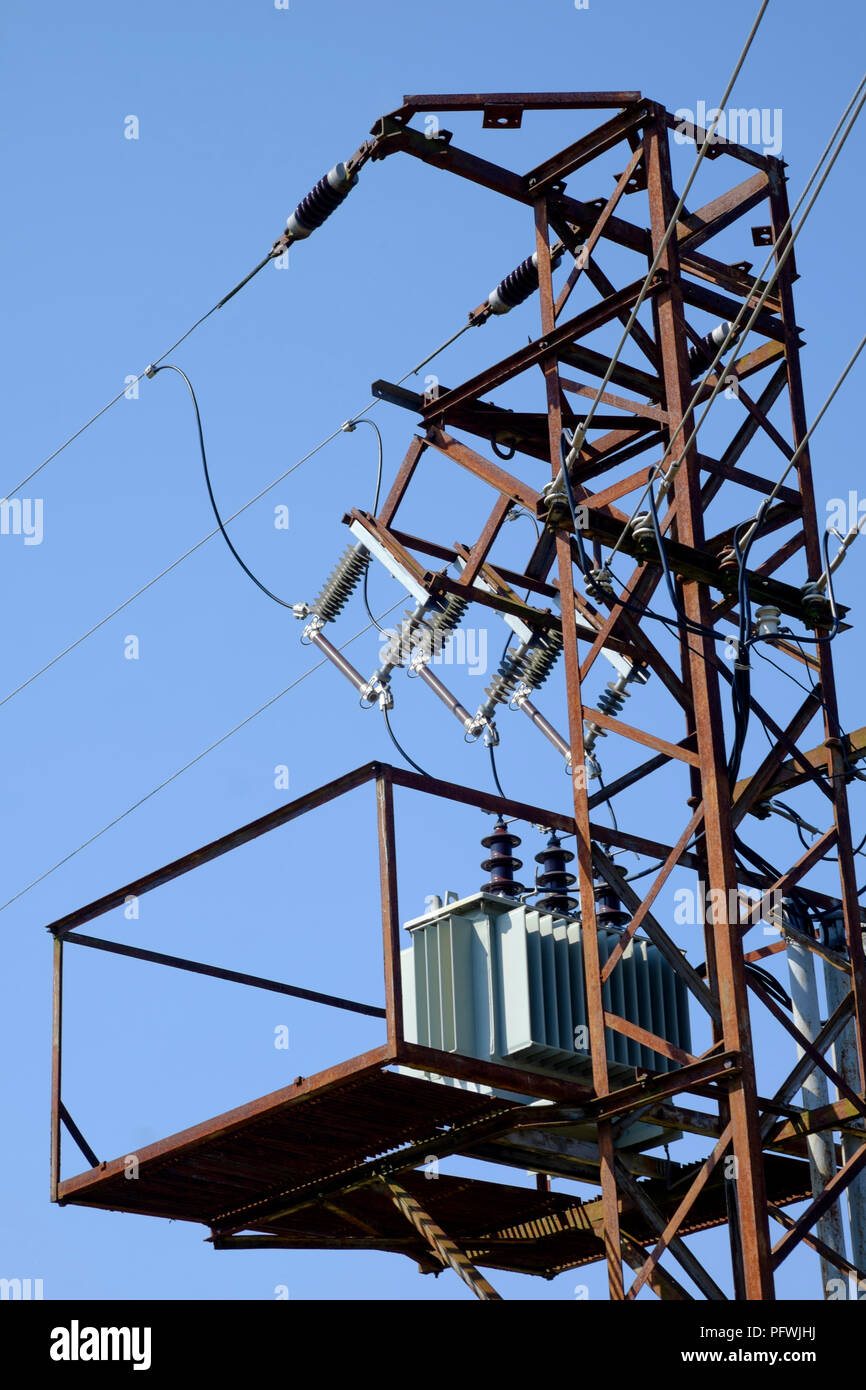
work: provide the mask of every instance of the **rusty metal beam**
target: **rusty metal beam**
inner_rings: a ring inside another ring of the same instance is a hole
[[[478,1271],[455,1241],[448,1237],[442,1229],[407,1190],[391,1178],[383,1184],[398,1209],[423,1237],[443,1264],[453,1269],[480,1301],[501,1301],[501,1297]]]
[[[236,971],[172,955],[152,951],[142,948],[76,933],[65,938],[70,944],[97,949],[105,952],[245,985],[376,1018],[386,1018],[386,1010],[381,1007],[362,1003],[337,996],[287,984],[268,978]]]

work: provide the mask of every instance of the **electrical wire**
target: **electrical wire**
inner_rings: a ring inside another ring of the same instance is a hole
[[[287,686],[236,725],[133,803],[122,812],[0,906],[0,913],[19,900],[140,807],[186,772],[295,688],[316,671],[329,663],[326,656],[303,672]],[[371,625],[367,624],[344,642],[337,650],[342,651],[371,629]],[[379,617],[384,617],[399,605],[400,600]]]
[[[167,370],[175,371],[186,384],[192,401],[195,415],[201,457],[207,490],[213,512],[219,529],[231,553],[241,568],[257,587],[268,597],[283,607],[292,610],[293,605],[277,595],[260,580],[249,567],[240,555],[229,536],[219,510],[213,490],[208,464],[200,412],[195,392],[189,378],[183,370],[174,364],[167,363],[153,369],[151,375]]]
[[[823,696],[819,694],[820,707],[823,711],[835,735],[839,739],[841,756],[845,765],[845,775],[861,781],[866,781],[866,775],[850,761],[847,751],[847,746],[850,741],[849,736],[829,708]],[[799,688],[807,693],[815,694],[817,687],[813,682],[809,687],[799,680],[791,673],[756,647],[756,654],[766,661]],[[791,636],[803,655],[806,670],[811,680],[811,674],[807,658],[798,639],[792,634],[785,634]],[[767,733],[768,741],[773,748],[775,746]],[[826,774],[829,780],[833,780],[834,774]]]
[[[383,442],[381,433],[376,423],[364,416],[346,422],[342,429],[352,433],[358,424],[367,424],[374,430],[376,436],[378,451],[376,485],[372,513],[374,517],[378,512],[383,470]],[[371,610],[368,594],[368,583],[369,565],[365,565],[362,582],[362,593],[364,606],[369,617],[383,637],[388,635],[378,624]]]
[[[507,800],[506,794],[503,790],[498,774],[494,751],[494,746],[492,742],[488,746],[491,768],[493,779],[499,795],[503,800]]]
[[[201,538],[173,561],[136,590],[131,595],[59,652],[0,700],[0,708],[29,686],[151,588],[220,532],[220,528],[216,527]],[[226,524],[236,519],[324,448],[346,429],[346,425],[358,420],[369,410],[381,403],[378,397],[373,397],[353,416],[333,430],[310,450],[224,519]],[[400,384],[419,371],[461,335],[462,330],[452,335],[400,377],[396,384]]]
[[[700,148],[690,174],[674,209],[635,303],[626,322],[623,334],[583,422],[575,432],[567,461],[568,468],[576,461],[599,403],[610,381],[623,348],[628,340],[640,309],[685,205],[686,199],[712,140],[717,125],[765,13],[769,0],[763,0],[724,93],[716,108],[716,114]]]
[[[383,704],[381,707],[387,732],[391,741],[404,760],[423,777],[431,777],[405,750],[395,734],[391,725],[387,706]]]
[[[814,836],[819,833],[815,828],[808,825],[795,809],[789,806],[776,797],[772,802],[768,802],[768,809],[784,816],[794,822],[800,842],[807,851],[812,846],[805,839],[802,832],[804,828]],[[854,856],[861,854],[866,846],[866,833],[857,846],[851,849]],[[838,862],[838,856],[827,852],[818,862]],[[780,812],[778,808],[782,808]]]
[[[231,299],[257,275],[270,262],[274,254],[272,250],[261,262],[204,314],[195,321],[161,356],[156,358],[141,372],[125,384],[122,390],[63,442],[9,492],[7,498],[14,496],[19,491],[123,397],[178,347],[200,326]]]
[[[691,620],[687,619],[677,604],[677,618],[676,622],[665,615],[655,612],[646,604],[637,603],[624,596],[629,592],[626,585],[609,569],[609,561],[615,551],[611,551],[607,566],[611,579],[615,579],[624,592],[617,598],[600,585],[596,591],[602,595],[612,608],[616,606],[623,607],[641,617],[661,622],[673,631],[677,627],[686,630],[693,625],[695,631],[701,632],[717,640],[728,642],[730,638],[730,633],[719,633],[714,630],[696,624],[692,625]],[[799,446],[800,452],[819,423],[866,342],[866,336],[864,336],[828,396],[812,425]],[[660,527],[655,506],[655,498],[649,482],[644,496],[650,497],[650,510],[660,554],[660,562],[664,572],[667,562],[667,557],[660,540]],[[828,639],[806,635],[798,636],[788,631],[787,635],[798,644],[804,641],[820,643]],[[835,611],[835,596],[831,601],[831,611],[834,615],[834,629],[832,636],[838,632],[838,615]],[[752,641],[764,640],[772,641],[771,637],[765,637],[755,634]],[[744,579],[743,568],[741,564],[737,583],[742,584]],[[747,551],[754,536],[746,536]],[[668,572],[666,579],[669,590],[671,589],[671,580]],[[828,574],[828,599],[832,577]]]
[[[815,192],[798,224],[788,236],[793,220],[833,146],[845,121],[866,84],[865,74],[845,109],[795,205],[778,235],[745,300],[694,391],[692,397],[655,468],[657,474],[661,471],[687,421],[698,403],[721,359],[733,343],[737,352],[741,352],[754,324],[796,241],[826,181],[860,114],[866,97],[861,100]],[[680,458],[664,476],[668,487],[682,458],[688,451],[719,392],[728,380],[729,362],[717,374],[717,379],[702,413],[685,444],[680,448]],[[611,552],[609,560],[617,553],[647,495],[645,490],[634,505],[630,520],[626,523]],[[749,308],[755,293],[760,292],[745,329],[739,329],[740,321]],[[762,278],[775,257],[776,265],[762,289]]]
[[[618,832],[619,829],[611,798],[608,795],[603,798],[603,804],[607,805],[613,829]],[[599,782],[602,792],[606,792],[606,787],[602,777],[600,765],[597,758],[594,758],[597,779]]]

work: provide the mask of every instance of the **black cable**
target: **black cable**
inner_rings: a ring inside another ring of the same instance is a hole
[[[273,249],[240,282],[199,318],[159,357],[153,360],[146,369],[135,376],[131,382],[128,379],[122,390],[63,442],[12,489],[6,494],[8,498],[21,490],[28,482],[82,434],[124,396],[128,394],[130,387],[136,385],[143,377],[155,375],[155,368],[202,324],[226,304],[260,272],[274,257]]]
[[[748,661],[750,614],[747,577],[744,558],[739,551],[737,530],[734,531],[733,543],[738,562],[738,583],[740,606],[740,614],[736,656],[731,691],[734,731],[733,741],[727,764],[728,779],[731,786],[736,782],[748,731],[750,704],[750,675]],[[728,640],[726,635],[689,619],[682,609],[674,585],[661,532],[654,490],[652,484],[654,473],[653,469],[649,470],[647,494],[652,524],[666,586],[682,631],[705,636],[715,640]]]
[[[807,852],[811,847],[810,842],[806,840],[803,831],[805,823],[800,815],[792,808],[778,798],[769,803],[768,810],[773,811],[780,806],[787,816],[794,823],[800,843]]]
[[[750,645],[762,641],[773,641],[773,635],[749,634],[751,626],[751,608],[746,567],[748,555],[765,518],[769,499],[765,499],[759,507],[752,521],[740,523],[733,532],[732,545],[738,564],[738,589],[741,631],[745,630]],[[789,634],[795,642],[819,645],[831,642],[838,634],[840,622],[829,560],[829,530],[825,528],[821,544],[825,570],[827,574],[827,596],[833,621],[831,631],[823,636]],[[747,527],[752,527],[743,552],[739,547],[739,534]]]
[[[648,472],[648,501],[655,539],[659,552],[660,562],[671,602],[682,626],[698,635],[705,635],[717,640],[727,641],[727,634],[717,633],[715,629],[693,622],[683,611],[676,594],[661,533],[656,501],[652,484],[656,472],[652,467]]]
[[[381,433],[375,422],[366,417],[361,417],[346,422],[343,428],[349,432],[353,431],[357,424],[368,424],[376,434],[378,450],[377,471],[375,494],[372,511],[374,517],[378,512],[383,470],[383,443]],[[368,579],[369,565],[366,565],[363,572],[362,589],[363,602],[368,616],[383,636],[388,635],[377,622],[372,612],[368,597]]]
[[[811,848],[811,844],[804,839],[803,830],[806,826],[804,821],[797,811],[777,797],[768,804],[770,810],[780,807],[794,823],[801,843],[806,850]],[[866,845],[866,833],[858,845],[852,848],[852,854],[857,855],[861,853]],[[829,853],[822,856],[818,862],[838,862],[838,856]]]
[[[756,654],[763,660],[767,662],[779,672],[795,683],[798,687],[808,694],[814,692],[814,685],[808,686],[801,682],[790,672],[773,660],[765,653],[756,648]]]
[[[747,962],[744,967],[745,972],[749,974],[761,984],[767,993],[789,1011],[793,1010],[792,1000],[779,981],[766,969],[752,962]]]
[[[840,742],[840,750],[847,774],[860,781],[866,781],[866,775],[851,762],[846,748],[850,741],[849,737],[827,705],[823,697],[819,695],[820,707],[824,712],[836,736]],[[806,654],[803,649],[799,638],[782,628],[782,635],[789,636],[801,652],[810,682],[808,687],[790,672],[756,648],[757,654],[806,693],[815,693],[817,687],[811,678],[811,671]],[[833,780],[833,774],[826,774],[829,780]]]
[[[293,605],[272,592],[267,586],[262,583],[246,564],[234,546],[223,523],[217,504],[211,483],[203,434],[202,423],[197,399],[191,382],[183,370],[174,364],[167,363],[152,369],[151,376],[168,369],[176,372],[184,381],[192,399],[199,439],[200,450],[207,490],[214,515],[225,542],[238,564],[257,587],[267,596],[282,607],[292,610]]]
[[[508,799],[501,785],[497,770],[493,744],[491,741],[488,746],[493,779],[500,797],[504,800]]]
[[[397,750],[407,763],[411,765],[421,776],[427,777],[431,776],[423,768],[412,759],[402,746],[393,731],[390,721],[387,707],[383,705],[382,710],[387,731],[392,742]]]
[[[603,798],[603,804],[607,805],[608,810],[611,820],[613,829],[618,832],[618,825],[617,820],[610,796],[608,795]],[[593,759],[595,766],[597,779],[603,792],[607,791],[602,776],[600,765],[597,758]]]
[[[576,507],[567,458],[572,446],[573,434],[570,440],[566,432],[563,428],[560,439],[561,463],[565,492],[573,528],[573,537],[577,554],[579,567],[587,584],[587,592],[597,597],[601,588],[594,577],[586,553],[583,541],[582,530],[578,522]]]

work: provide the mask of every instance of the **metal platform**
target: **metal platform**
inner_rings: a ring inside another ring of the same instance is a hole
[[[495,1147],[520,1143],[520,1134],[543,1132],[545,1117],[561,1119],[561,1103],[530,1105],[393,1071],[388,1049],[378,1049],[137,1151],[105,1163],[60,1183],[58,1202],[201,1223],[210,1229],[216,1248],[374,1249],[408,1255],[425,1270],[441,1270],[426,1238],[408,1222],[394,1201],[394,1180],[476,1264],[547,1277],[602,1258],[600,1198],[580,1203],[572,1195],[437,1173],[433,1159],[459,1154],[515,1164],[514,1150]],[[673,1214],[699,1165],[666,1165],[642,1155],[631,1160],[645,1176],[640,1186],[667,1218]],[[781,1206],[810,1196],[808,1166],[784,1154],[766,1156],[773,1203]],[[723,1184],[708,1182],[680,1229],[685,1234],[727,1221]],[[641,1211],[624,1202],[623,1221],[634,1242],[653,1244],[657,1234]],[[591,1145],[573,1145],[572,1177],[592,1177]]]

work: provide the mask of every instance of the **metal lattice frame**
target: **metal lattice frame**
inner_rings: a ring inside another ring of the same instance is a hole
[[[623,830],[614,843],[660,855],[664,865],[642,901],[627,887],[611,860],[594,843],[587,778],[573,778],[581,913],[587,934],[586,963],[594,1087],[599,1098],[611,1093],[603,1030],[639,1032],[604,1009],[601,990],[615,964],[602,967],[596,942],[593,874],[599,872],[618,890],[634,918],[673,959],[676,952],[649,908],[676,863],[693,865],[710,892],[705,943],[709,971],[706,985],[684,966],[685,981],[712,1019],[715,1046],[738,1061],[719,1099],[719,1140],[681,1206],[627,1292],[623,1280],[617,1163],[609,1121],[599,1123],[604,1230],[611,1298],[632,1298],[647,1278],[715,1165],[730,1151],[737,1162],[731,1233],[738,1295],[752,1300],[773,1297],[773,1272],[866,1162],[866,1145],[844,1164],[828,1189],[771,1249],[762,1156],[764,1141],[794,1132],[757,1093],[750,1024],[750,989],[838,1086],[840,1078],[745,970],[744,926],[724,909],[739,886],[733,831],[773,784],[784,761],[791,785],[808,780],[827,797],[829,829],[776,883],[758,882],[766,892],[759,912],[768,920],[773,893],[787,893],[825,853],[837,852],[848,959],[836,958],[850,979],[861,1079],[866,1021],[866,978],[832,656],[828,643],[808,659],[821,684],[783,728],[754,700],[751,705],[778,743],[753,776],[733,789],[728,785],[718,663],[710,636],[682,635],[678,671],[658,651],[655,626],[640,616],[662,577],[656,546],[630,533],[620,548],[638,562],[621,596],[611,593],[603,613],[576,591],[571,521],[546,515],[541,490],[452,436],[451,429],[510,446],[517,456],[548,460],[554,479],[561,469],[561,428],[582,423],[571,401],[596,392],[563,374],[572,367],[600,380],[611,359],[584,342],[600,326],[629,317],[644,278],[617,290],[591,258],[605,240],[634,250],[652,263],[677,202],[670,166],[669,133],[676,119],[656,103],[625,93],[412,96],[373,129],[373,160],[398,150],[532,208],[540,285],[540,337],[461,385],[422,398],[379,381],[378,395],[419,412],[423,423],[377,518],[355,510],[348,519],[358,522],[433,594],[455,593],[520,616],[537,630],[559,621],[516,596],[525,587],[589,618],[599,634],[583,653],[574,624],[562,624],[572,767],[583,770],[585,720],[656,750],[657,755],[612,786],[617,793],[677,758],[688,766],[687,824],[673,848]],[[688,349],[700,338],[687,319],[692,307],[729,319],[758,299],[747,264],[714,260],[704,249],[715,236],[751,212],[767,208],[768,227],[755,229],[755,243],[778,238],[789,218],[783,163],[728,143],[711,151],[754,166],[750,176],[703,208],[682,216],[648,289],[653,331],[634,323],[630,337],[647,361],[640,370],[618,362],[610,379],[642,400],[605,393],[592,425],[608,431],[584,444],[570,477],[598,555],[619,536],[628,517],[615,504],[645,484],[646,465],[633,472],[625,465],[642,453],[652,462],[685,418],[693,389]],[[708,536],[704,514],[721,489],[745,488],[742,519],[775,482],[740,467],[741,455],[759,429],[789,458],[807,431],[792,290],[797,270],[790,254],[754,325],[761,342],[730,369],[746,414],[722,459],[709,458],[695,440],[685,453],[661,527],[688,619],[706,626],[736,610],[735,572],[728,561],[732,530]],[[621,108],[600,127],[522,176],[459,149],[447,131],[419,132],[409,124],[416,112],[482,111],[485,127],[515,127],[529,109]],[[425,452],[431,448],[486,482],[497,495],[488,521],[474,545],[454,549],[398,531],[394,517]],[[831,626],[827,608],[805,605],[801,589],[772,578],[780,566],[803,548],[807,576],[815,580],[824,569],[807,447],[763,528],[787,533],[780,547],[748,578],[751,597],[823,632]],[[602,714],[584,702],[583,685],[605,643],[650,666],[679,705],[678,724],[662,737]],[[487,558],[513,503],[545,520],[546,528],[522,575],[496,569]],[[620,142],[629,156],[612,196],[585,203],[567,191],[568,180]],[[545,403],[537,414],[504,410],[484,397],[534,366],[544,375]],[[842,1086],[832,1114],[809,1114],[809,1131],[866,1114],[863,1095]],[[551,235],[576,256],[565,288],[556,299],[551,278]],[[597,304],[570,319],[563,310],[582,273],[601,295]],[[823,712],[824,738],[819,760],[797,742],[818,710]],[[791,441],[767,419],[772,405],[786,391],[791,408]],[[648,227],[619,216],[625,195],[646,194]],[[431,573],[418,556],[466,562],[459,581]],[[754,375],[759,383],[755,400],[742,383]],[[824,908],[836,900],[802,888]],[[803,660],[796,648],[782,644],[788,658]],[[697,830],[703,831],[693,852],[685,850]]]
[[[414,1142],[377,1164],[346,1159],[338,1174],[258,1202],[260,1235],[246,1235],[247,1208],[209,1220],[217,1248],[293,1245],[295,1236],[266,1226],[318,1201],[331,1208],[365,1186],[402,1212],[415,1235],[386,1239],[357,1217],[358,1248],[423,1248],[424,1268],[447,1262],[483,1297],[496,1296],[474,1264],[501,1262],[482,1241],[463,1248],[404,1185],[423,1156],[454,1151],[488,1158],[491,1142],[513,1144],[515,1166],[526,1167],[531,1136],[579,1114],[597,1124],[600,1201],[581,1205],[580,1220],[603,1244],[612,1299],[633,1299],[644,1283],[662,1298],[690,1297],[658,1260],[668,1250],[708,1299],[725,1297],[683,1240],[726,1158],[736,1159],[734,1180],[725,1183],[736,1298],[772,1299],[774,1269],[802,1241],[846,1273],[860,1273],[811,1232],[866,1163],[866,1142],[852,1150],[824,1191],[796,1221],[783,1213],[766,1179],[779,1154],[803,1151],[803,1136],[836,1129],[857,1140],[862,1133],[866,978],[847,800],[852,761],[864,755],[863,730],[842,745],[830,644],[809,658],[785,641],[776,650],[815,669],[820,683],[782,723],[752,699],[752,709],[776,742],[761,764],[733,788],[728,784],[720,682],[732,679],[709,637],[681,632],[670,661],[656,643],[660,629],[643,613],[662,577],[656,542],[628,530],[619,547],[636,565],[623,591],[585,597],[575,583],[575,540],[568,511],[551,511],[540,487],[451,434],[455,429],[558,475],[563,427],[583,422],[572,402],[594,397],[597,389],[566,374],[574,369],[600,381],[611,357],[586,341],[598,328],[629,318],[645,277],[617,290],[594,259],[596,248],[613,242],[652,264],[677,200],[668,157],[672,115],[634,92],[414,96],[378,123],[347,169],[403,152],[532,209],[542,311],[539,337],[468,381],[427,398],[379,381],[376,394],[418,414],[422,422],[377,517],[355,510],[345,519],[391,554],[432,597],[452,594],[519,617],[533,630],[562,632],[572,768],[585,774],[585,722],[635,741],[652,755],[596,793],[585,775],[573,776],[573,816],[372,763],[51,924],[55,950],[52,1112],[52,1198],[124,1208],[114,1188],[123,1160],[99,1164],[61,1099],[62,951],[68,941],[384,1018],[388,1040],[381,1048],[154,1146],[142,1156],[142,1172],[189,1161],[264,1114],[280,1114],[353,1078],[384,1074],[392,1064],[495,1086],[517,1085],[554,1106],[525,1117],[497,1102],[464,1126]],[[393,794],[395,785],[549,826],[576,836],[592,1065],[592,1088],[407,1043],[403,1027]],[[83,935],[77,928],[106,912],[372,779],[377,787],[386,1001],[384,1009]],[[731,319],[757,296],[746,264],[713,259],[705,244],[753,211],[768,208],[755,242],[776,240],[789,217],[782,162],[728,142],[710,153],[752,166],[747,178],[703,208],[683,214],[647,291],[652,328],[634,322],[630,338],[644,359],[640,367],[617,362],[592,426],[605,432],[584,444],[569,474],[597,560],[621,537],[628,515],[617,504],[644,486],[648,468],[684,420],[694,387],[688,351],[700,338],[687,319],[692,309]],[[707,535],[706,513],[719,492],[741,500],[746,515],[775,482],[740,465],[759,430],[789,459],[806,432],[790,254],[754,325],[760,343],[730,367],[744,415],[719,460],[689,446],[660,526],[687,618],[706,626],[736,611],[738,575],[729,560],[732,529]],[[816,910],[842,909],[847,955],[783,927],[842,972],[850,987],[811,1042],[745,967],[786,942],[747,951],[744,936],[758,920],[774,921],[776,897],[795,887]],[[603,988],[637,929],[650,938],[711,1020],[713,1044],[703,1055],[689,1056],[604,1007]],[[413,129],[415,113],[480,111],[486,128],[514,128],[529,110],[609,110],[612,118],[524,175],[457,149],[447,131]],[[786,532],[775,552],[747,577],[751,597],[822,633],[830,628],[829,605],[774,575],[803,549],[805,577],[816,579],[823,567],[807,449],[765,520],[763,533]],[[407,534],[394,524],[401,504],[429,450],[484,481],[495,494],[489,518],[474,544],[456,546]],[[734,832],[770,795],[808,783],[827,800],[827,829],[776,881],[737,863]],[[615,1146],[616,1129],[637,1118],[705,1136],[712,1146],[674,1210],[662,1210]],[[588,706],[582,691],[603,646],[648,666],[673,700],[669,728],[646,730]],[[682,832],[673,845],[592,821],[594,808],[680,762],[686,769]],[[709,893],[702,977],[653,915],[653,903],[676,866],[694,869]],[[758,1094],[749,1012],[754,997],[804,1053],[772,1098]],[[676,1069],[619,1086],[609,1076],[604,1033],[612,1028],[673,1059]],[[489,556],[514,504],[538,517],[544,528],[523,572],[497,567]],[[602,964],[597,938],[594,883],[604,878],[632,915],[621,946]],[[622,143],[625,163],[611,196],[585,202],[566,189],[570,178]],[[536,412],[510,411],[485,399],[490,392],[537,366],[545,391]],[[624,880],[608,851],[619,847],[658,857],[662,864],[643,898]],[[814,1067],[826,1074],[841,1098],[823,1109],[800,1111],[791,1099]],[[854,1021],[861,1084],[854,1090],[824,1055]],[[64,1125],[92,1165],[91,1172],[61,1181],[60,1128]],[[831,849],[838,855],[839,897],[820,892],[801,881]],[[558,298],[552,283],[551,236],[575,259]],[[568,319],[565,306],[581,276],[596,290],[599,302]],[[741,883],[762,891],[761,902],[739,921],[727,908]],[[790,441],[767,417],[784,392],[791,403]],[[549,610],[553,599],[591,625],[591,640]],[[818,749],[800,747],[802,737],[820,714],[824,737]],[[671,1103],[692,1093],[713,1101],[715,1114]],[[148,1211],[185,1215],[169,1189]],[[621,216],[625,198],[648,205],[643,223]],[[786,1229],[771,1248],[769,1214]],[[459,580],[446,573],[456,559],[464,563]],[[623,1260],[636,1272],[626,1288]]]

